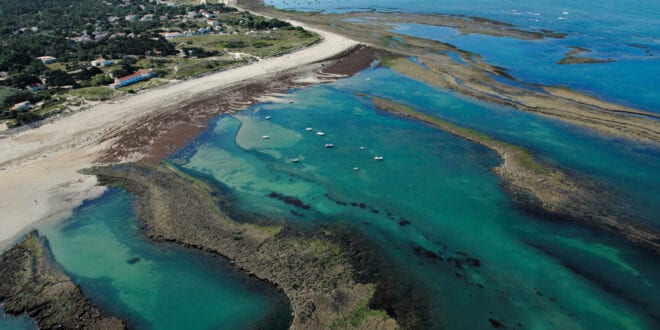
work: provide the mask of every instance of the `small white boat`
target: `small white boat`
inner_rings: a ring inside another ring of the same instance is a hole
[[[376,156],[375,155],[374,160],[381,161],[384,159],[382,156]]]
[[[306,130],[307,131],[311,131],[314,130],[310,127],[307,127]]]
[[[366,148],[364,146],[360,146],[360,150],[364,150]]]
[[[290,160],[292,163],[298,163],[299,161],[299,159],[298,158],[295,158]]]
[[[264,139],[268,139],[271,138],[267,135],[264,135],[260,138]]]
[[[334,144],[325,144],[324,147],[327,148],[334,148]]]
[[[270,120],[271,118],[271,116],[266,116],[265,118],[266,120]]]
[[[353,171],[357,171],[360,169],[358,167],[354,167],[353,170]]]
[[[318,136],[324,136],[325,134],[326,133],[320,131],[316,133]]]

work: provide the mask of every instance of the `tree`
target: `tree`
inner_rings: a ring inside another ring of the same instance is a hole
[[[46,74],[47,79],[47,83],[52,86],[62,86],[75,85],[75,79],[65,72],[61,70],[53,70],[51,71],[47,71]]]
[[[113,83],[114,80],[110,77],[104,74],[98,74],[92,78],[91,81],[91,85],[94,86],[102,86],[107,85]]]
[[[41,80],[37,76],[29,74],[21,73],[19,74],[10,76],[9,79],[11,81],[11,85],[20,89],[26,88],[25,87],[25,86],[41,82]]]

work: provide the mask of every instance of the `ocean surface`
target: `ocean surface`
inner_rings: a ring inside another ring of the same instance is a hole
[[[422,303],[432,328],[465,329],[490,329],[492,318],[511,328],[562,329],[660,329],[660,257],[611,235],[565,220],[538,216],[521,210],[502,189],[501,181],[491,170],[502,161],[490,150],[434,128],[377,111],[365,94],[392,99],[428,114],[529,149],[538,159],[598,185],[616,197],[621,214],[653,228],[660,228],[660,147],[606,136],[579,127],[508,108],[486,104],[409,79],[381,66],[374,66],[352,77],[289,92],[278,102],[258,104],[238,114],[219,116],[194,140],[167,160],[188,174],[215,181],[237,200],[238,209],[288,220],[294,226],[340,225],[369,240],[388,263],[385,271],[398,281],[403,299]],[[139,230],[131,195],[113,188],[101,197],[83,204],[65,221],[44,224],[39,231],[49,239],[55,258],[94,302],[139,328],[221,328],[287,327],[290,311],[275,289],[245,277],[219,258],[165,244],[149,242]],[[445,41],[483,55],[487,62],[505,67],[521,81],[570,86],[610,100],[658,112],[660,100],[657,87],[660,2],[535,1],[531,3],[504,1],[444,2],[423,0],[415,2],[414,11],[472,15],[506,21],[528,29],[548,28],[570,34],[568,38],[528,41],[473,35],[460,36],[452,29],[419,25],[391,25],[390,29],[409,35]],[[320,2],[266,1],[281,8],[335,11],[375,9],[386,11],[412,11],[409,1],[326,1]],[[615,63],[561,66],[554,64],[572,44],[596,50],[591,56],[618,59]],[[32,327],[25,318],[8,318],[0,314],[0,328],[21,329]],[[273,192],[298,198],[311,208],[299,209],[267,196]],[[430,250],[442,259],[426,257],[423,251]]]
[[[420,0],[415,2],[395,0],[340,0],[318,1],[296,0],[265,0],[266,4],[285,9],[308,11],[321,11],[329,13],[370,10],[374,9],[383,12],[435,13],[483,17],[513,24],[519,28],[536,31],[543,29],[566,33],[567,38],[527,41],[504,37],[494,37],[482,35],[461,35],[449,28],[415,24],[394,24],[389,27],[392,31],[413,36],[446,42],[465,50],[480,54],[486,62],[505,68],[516,78],[527,83],[567,86],[603,99],[653,112],[660,113],[660,79],[657,74],[660,70],[660,1],[597,1],[593,0],[579,1],[564,0],[552,1],[479,0],[467,2],[455,1]],[[571,65],[556,64],[574,46],[586,48],[594,51],[579,56],[616,60],[610,63]]]

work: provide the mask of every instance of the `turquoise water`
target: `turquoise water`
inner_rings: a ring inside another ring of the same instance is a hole
[[[300,225],[312,226],[328,222],[348,226],[371,240],[392,264],[382,271],[391,273],[404,289],[401,294],[425,308],[430,326],[464,329],[491,327],[489,317],[510,327],[551,328],[608,328],[657,329],[660,306],[658,258],[617,238],[555,219],[540,219],[518,210],[500,189],[498,178],[490,171],[500,160],[489,150],[427,126],[376,112],[369,101],[355,93],[366,93],[398,99],[424,111],[468,126],[482,128],[489,134],[530,147],[545,160],[603,180],[625,192],[624,182],[645,184],[648,202],[642,212],[649,223],[655,224],[658,198],[657,163],[660,151],[647,146],[603,138],[592,133],[527,114],[478,104],[399,76],[386,68],[375,68],[329,85],[293,91],[284,103],[260,104],[238,115],[219,117],[204,133],[170,160],[190,174],[213,178],[237,196],[242,209],[277,217],[285,217]],[[298,197],[309,209],[298,209],[268,196],[271,192]],[[423,247],[443,259],[424,257]]]
[[[131,196],[118,189],[112,189],[99,198],[78,208],[70,218],[62,222],[46,225],[39,232],[49,240],[55,258],[92,301],[109,312],[128,320],[130,327],[142,329],[202,329],[217,328],[238,329],[269,325],[275,328],[286,328],[290,321],[288,305],[275,290],[253,279],[249,279],[234,269],[224,260],[194,251],[149,241],[139,233]]]
[[[4,312],[2,308],[0,308],[0,329],[13,330],[34,330],[38,328],[35,322],[25,315],[17,316],[12,316],[8,315]]]
[[[660,1],[544,1],[482,0],[466,2],[425,0],[416,1],[414,7],[407,1],[344,0],[315,2],[287,0],[267,0],[266,3],[280,8],[302,10],[324,10],[328,12],[362,10],[373,8],[382,11],[396,11],[469,15],[499,20],[511,23],[521,28],[535,30],[548,29],[569,34],[565,39],[548,39],[540,41],[526,41],[505,37],[493,37],[481,35],[469,35],[457,36],[451,29],[415,24],[393,25],[393,31],[418,37],[443,41],[469,51],[481,54],[486,62],[505,68],[515,77],[525,82],[552,85],[564,85],[604,99],[654,112],[660,112],[660,90],[656,87],[660,81],[656,74],[660,69]],[[581,46],[595,51],[581,56],[617,60],[611,63],[572,65],[561,65],[555,64],[570,50],[569,46]]]
[[[335,85],[340,89],[349,93],[360,92],[396,100],[410,105],[421,111],[458,124],[462,126],[475,129],[503,141],[527,148],[544,161],[594,179],[614,191],[629,205],[628,213],[635,215],[636,220],[660,226],[660,220],[657,216],[660,212],[660,176],[660,150],[657,146],[620,139],[602,136],[584,129],[509,108],[495,106],[464,98],[452,93],[444,92],[386,69],[371,69],[354,78],[338,81]]]

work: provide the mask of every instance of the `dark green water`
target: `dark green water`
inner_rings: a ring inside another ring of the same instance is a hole
[[[129,321],[131,327],[142,329],[241,329],[267,325],[273,328],[286,328],[290,321],[290,311],[287,300],[271,288],[238,272],[222,259],[174,246],[150,242],[138,232],[137,222],[132,205],[132,197],[120,190],[112,189],[98,199],[82,206],[66,221],[45,226],[39,231],[48,238],[54,255],[57,261],[91,299],[106,310]]]
[[[245,210],[286,217],[299,224],[312,225],[325,222],[340,222],[369,238],[392,263],[390,271],[429,307],[431,326],[465,329],[490,328],[489,317],[510,327],[541,328],[597,328],[654,329],[658,324],[660,306],[658,258],[614,237],[556,219],[542,219],[520,212],[500,189],[498,178],[490,172],[500,159],[491,151],[430,127],[376,112],[368,101],[354,93],[366,92],[403,101],[425,111],[470,127],[487,127],[486,132],[537,151],[542,158],[614,186],[629,198],[635,191],[633,185],[640,182],[648,196],[633,213],[644,213],[640,220],[655,224],[658,207],[657,162],[658,150],[624,141],[606,139],[580,129],[526,114],[473,103],[394,74],[386,69],[373,69],[333,84],[294,91],[284,103],[258,105],[239,115],[222,117],[172,160],[189,173],[210,176],[230,188]],[[271,192],[294,196],[311,206],[309,210],[295,209],[267,196]],[[441,255],[443,262],[419,255],[419,246]],[[454,259],[478,258],[479,264],[455,264]],[[335,149],[323,148],[326,143],[335,144]],[[373,156],[384,156],[384,161],[375,161]]]

